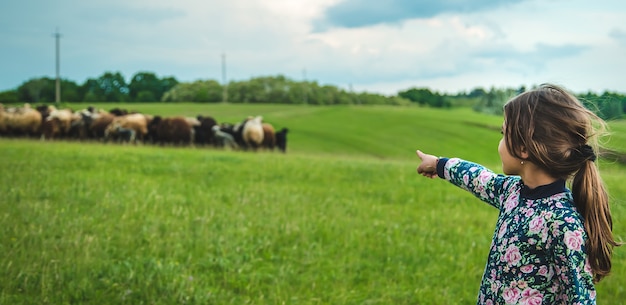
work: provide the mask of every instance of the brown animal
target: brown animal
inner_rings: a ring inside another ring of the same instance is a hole
[[[275,131],[274,127],[271,124],[267,123],[262,123],[263,136],[263,140],[261,144],[261,148],[262,147],[273,151],[275,147],[276,144]]]
[[[116,134],[116,129],[119,127],[129,129],[133,129],[136,134],[136,139],[143,141],[148,133],[148,124],[151,119],[152,118],[148,116],[140,113],[136,113],[132,114],[129,114],[117,117],[115,117],[105,130],[105,141],[109,140],[112,136]]]
[[[19,135],[34,136],[39,134],[42,121],[42,117],[40,112],[30,107],[28,103],[22,107],[11,109],[4,109],[3,111],[2,118],[4,126],[0,128],[5,128],[5,132],[14,135]]]
[[[96,138],[91,131],[91,126],[96,118],[99,116],[99,111],[93,107],[89,107],[78,111],[75,111],[70,130],[70,136],[81,140],[90,139]]]
[[[0,136],[3,135],[7,134],[7,127],[5,111],[4,105],[0,103]]]
[[[39,106],[34,109],[36,109],[41,113],[42,117],[42,124],[50,114],[52,112],[57,109],[54,106],[42,105]]]
[[[194,140],[194,124],[189,119],[182,117],[175,117],[165,118],[155,117],[152,121],[151,125],[154,126],[155,137],[154,140],[162,145],[166,143],[177,145],[192,145]]]
[[[52,111],[50,111],[46,121],[57,121],[58,128],[49,128],[44,135],[47,138],[64,137],[68,135],[72,126],[74,122],[80,120],[80,115],[75,114],[71,109],[57,109],[52,106]],[[50,132],[54,130],[54,134],[45,134]],[[51,125],[50,123],[46,125]]]
[[[41,105],[36,108],[41,114],[41,125],[40,129],[41,139],[43,140],[47,138],[51,138],[52,136],[60,133],[61,131],[59,128],[59,123],[57,120],[49,121],[47,119],[50,115],[56,108],[52,106]]]
[[[193,144],[195,131],[194,130],[194,122],[184,117],[175,117],[163,118],[159,116],[155,116],[150,123],[149,128],[153,142],[163,145],[166,143],[177,145],[189,145]]]
[[[106,112],[102,112],[92,116],[93,120],[88,129],[88,136],[97,139],[104,139],[105,135],[105,131],[108,126],[113,120],[115,117],[115,115]]]
[[[59,137],[62,133],[61,128],[61,124],[58,118],[54,118],[50,120],[44,120],[41,127],[41,140],[51,140]]]

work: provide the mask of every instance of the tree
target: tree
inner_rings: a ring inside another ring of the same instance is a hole
[[[144,90],[138,93],[135,98],[134,101],[139,102],[153,102],[157,100],[153,92],[152,91]]]
[[[587,93],[578,95],[577,97],[583,104],[587,108],[593,112],[601,118],[606,120],[622,118],[625,111],[624,107],[624,103],[626,103],[626,97],[615,93],[605,92],[600,96],[592,92],[587,92]]]
[[[82,94],[84,101],[91,102],[101,101],[108,102],[123,102],[128,101],[128,95],[129,89],[124,78],[120,72],[113,73],[111,72],[107,72],[96,79],[89,79],[81,86],[80,91]]]
[[[481,98],[486,95],[486,91],[482,88],[475,88],[466,96],[469,98]]]
[[[179,83],[177,79],[172,76],[168,76],[170,77],[165,77],[160,80],[162,90],[162,94],[163,94],[168,91],[174,87]],[[163,95],[161,95],[158,100],[161,100],[162,96]]]
[[[157,76],[153,73],[147,72],[138,72],[132,77],[129,85],[128,86],[128,93],[130,101],[137,101],[138,96],[141,91],[142,93],[142,100],[151,96],[146,92],[151,92],[152,98],[156,98],[160,99],[163,93],[161,86],[160,81]]]
[[[107,72],[97,79],[97,82],[104,95],[104,101],[114,102],[123,102],[128,100],[128,93],[129,91],[128,86],[124,78],[120,72],[113,73]]]
[[[97,102],[103,100],[103,98],[100,98],[100,90],[96,79],[90,78],[86,80],[84,84],[79,87],[79,93],[82,97],[83,102]]]
[[[49,78],[43,77],[41,78],[37,78],[31,79],[19,86],[17,90],[18,99],[24,102],[31,103],[43,103],[50,102],[54,101],[54,80]]]
[[[79,86],[76,82],[65,79],[62,79],[60,84],[61,90],[61,100],[67,102],[80,102],[83,100],[83,96],[80,93]],[[50,100],[52,103],[54,97],[51,95]]]
[[[18,87],[16,91],[17,99],[26,102],[34,104],[39,103],[54,103],[56,91],[55,79],[45,77],[40,78],[36,78],[28,80]],[[61,88],[61,97],[62,101],[71,102],[78,102],[82,100],[82,98],[78,91],[78,85],[73,81],[62,79],[60,84]]]
[[[398,96],[405,99],[415,102],[421,105],[426,105],[439,108],[444,107],[449,107],[450,103],[446,102],[445,97],[438,93],[432,93],[429,89],[425,88],[421,88],[419,89],[415,88],[411,88],[411,89],[404,91],[399,92]]]
[[[623,114],[623,110],[622,101],[623,97],[619,98],[621,97],[615,93],[605,92],[595,101],[599,109],[598,116],[606,120],[618,119],[622,118]]]
[[[17,90],[8,90],[10,91],[6,91],[0,92],[0,103],[16,103],[19,101],[18,96]]]
[[[217,81],[213,80],[201,81],[199,80],[192,83],[179,83],[165,93],[161,99],[164,102],[207,102],[214,103],[222,101],[222,86]]]
[[[129,97],[131,101],[142,101],[140,102],[159,101],[163,98],[163,94],[175,86],[178,82],[174,77],[170,77],[159,79],[154,73],[148,72],[139,72],[133,76],[128,87],[129,91]]]

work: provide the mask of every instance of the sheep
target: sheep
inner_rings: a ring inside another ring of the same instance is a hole
[[[262,124],[262,116],[258,116],[251,119],[248,119],[243,127],[243,139],[247,146],[250,146],[254,150],[261,146],[263,142],[264,134]]]
[[[40,112],[30,107],[30,104],[26,103],[23,107],[17,108],[11,108],[3,110],[2,121],[3,119],[2,127],[5,133],[9,133],[15,135],[19,135],[34,136],[39,134],[42,121],[42,116]]]
[[[289,130],[286,128],[282,128],[280,131],[275,133],[276,140],[276,144],[278,147],[281,152],[286,153],[287,143],[287,134]]]
[[[162,145],[166,143],[189,145],[193,144],[195,133],[195,131],[192,125],[194,122],[188,119],[184,117],[176,117],[162,118],[159,116],[155,116],[149,125],[149,133],[153,142],[158,142]]]
[[[229,130],[228,127],[222,129],[219,125],[215,125],[211,128],[214,133],[215,138],[219,143],[218,142],[219,147],[221,147],[227,145],[233,149],[238,149],[238,145],[235,140],[233,133],[232,127],[231,125]]]
[[[136,139],[143,141],[145,137],[148,133],[148,124],[152,117],[139,113],[134,113],[116,117],[115,117],[105,130],[105,143],[110,137],[110,136],[115,134],[115,128],[119,127],[133,129],[136,134]]]
[[[271,124],[267,123],[262,123],[263,135],[263,140],[261,144],[262,147],[267,149],[273,151],[276,144],[275,133],[274,127]]]

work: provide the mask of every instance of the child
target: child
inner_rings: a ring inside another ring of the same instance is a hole
[[[543,85],[538,89],[520,94],[504,106],[503,136],[498,147],[504,174],[498,175],[480,165],[459,159],[440,158],[417,151],[421,163],[417,169],[418,173],[431,178],[438,176],[472,193],[500,211],[478,297],[478,304],[595,304],[596,294],[594,284],[610,273],[612,248],[619,245],[612,237],[612,223],[607,193],[595,164],[597,141],[597,133],[606,127],[604,122],[581,104],[574,96],[554,85]],[[571,178],[571,192],[565,182]]]

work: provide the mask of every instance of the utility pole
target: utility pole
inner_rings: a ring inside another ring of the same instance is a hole
[[[306,69],[303,69],[303,103],[306,105],[308,102],[308,87],[307,82]]]
[[[222,81],[223,91],[222,95],[223,95],[222,99],[224,103],[227,103],[228,101],[228,85],[226,79],[226,57],[225,53],[222,53]]]
[[[349,88],[350,94],[354,97],[355,97],[357,105],[360,105],[361,103],[360,99],[357,94],[354,93],[352,83],[349,83]]]
[[[56,43],[55,42],[56,48],[56,72],[55,93],[55,102],[58,106],[60,102],[61,98],[60,85],[60,40],[61,34],[59,33],[58,26],[54,35]]]

